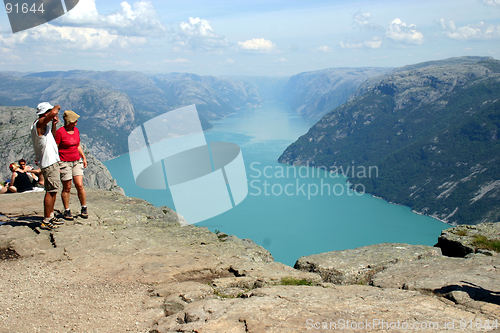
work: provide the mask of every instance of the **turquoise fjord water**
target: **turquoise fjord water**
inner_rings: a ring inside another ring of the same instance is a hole
[[[276,261],[293,266],[296,260],[301,256],[386,242],[434,245],[441,231],[449,226],[432,218],[415,214],[407,207],[392,204],[377,198],[350,190],[343,176],[318,169],[303,167],[294,167],[277,163],[277,159],[288,145],[307,132],[314,122],[296,115],[281,104],[267,103],[263,107],[243,110],[222,120],[213,122],[214,127],[205,133],[208,142],[233,142],[241,147],[245,163],[249,187],[249,193],[246,199],[236,207],[220,215],[196,224],[239,237],[251,239],[271,252]],[[146,190],[137,186],[133,178],[129,156],[126,154],[104,163],[127,195],[144,199],[157,206],[175,207],[168,190]],[[385,172],[369,166],[356,165],[355,161],[351,166],[343,166],[343,172],[364,172],[368,177]]]

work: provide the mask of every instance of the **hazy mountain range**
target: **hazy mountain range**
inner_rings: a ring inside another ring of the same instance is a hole
[[[297,112],[316,117],[325,111],[325,105],[335,107],[346,101],[351,92],[359,85],[360,79],[385,71],[373,69],[353,69],[349,72],[344,69],[319,71],[307,74],[299,74],[297,78],[228,77],[201,76],[185,73],[176,73],[148,75],[138,72],[124,72],[112,71],[102,72],[77,70],[61,72],[23,73],[9,72],[0,72],[0,105],[35,107],[41,101],[48,101],[62,106],[63,110],[70,109],[81,115],[78,125],[82,135],[82,139],[96,157],[103,161],[127,152],[127,137],[135,127],[156,116],[180,107],[192,104],[196,104],[204,129],[211,128],[209,121],[216,120],[249,107],[259,107],[266,99],[297,105]],[[313,106],[307,107],[308,112],[303,112],[304,107],[297,100],[296,91],[309,91],[305,97],[308,103],[317,104],[319,111],[315,111]],[[331,78],[334,72],[337,79],[327,84],[324,77]],[[337,83],[339,75],[343,77],[341,85]],[[327,103],[315,101],[317,99],[328,99]],[[304,76],[314,81],[307,81]]]
[[[355,92],[359,85],[370,78],[384,74],[392,69],[387,68],[334,68],[330,69],[302,73],[292,76],[287,83],[283,92],[283,99],[289,104],[290,108],[303,116],[315,118],[320,118],[338,106],[346,102],[351,95]]]

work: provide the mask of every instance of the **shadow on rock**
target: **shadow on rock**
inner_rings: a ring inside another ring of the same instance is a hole
[[[39,228],[43,219],[42,217],[36,216],[23,216],[13,219],[12,217],[9,222],[5,222],[1,224],[4,225],[14,227],[28,227],[34,231],[35,233],[40,234],[40,231],[36,228]]]
[[[463,304],[470,300],[479,301],[500,305],[500,292],[488,290],[469,282],[465,281],[459,281],[465,283],[462,285],[453,285],[445,286],[441,288],[433,290],[436,293],[441,294],[455,302],[459,304]]]

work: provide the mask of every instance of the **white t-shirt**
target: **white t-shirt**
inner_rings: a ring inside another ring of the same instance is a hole
[[[38,136],[36,126],[38,119],[31,125],[31,135],[35,153],[36,158],[40,164],[41,169],[51,166],[51,165],[60,161],[57,144],[52,133],[49,125],[46,126],[45,132],[42,136]]]

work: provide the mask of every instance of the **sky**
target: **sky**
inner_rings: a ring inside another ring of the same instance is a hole
[[[395,67],[458,56],[489,56],[500,60],[500,0],[408,0],[388,1],[266,0],[246,1],[206,0],[148,1],[80,0],[74,9],[54,20],[36,27],[16,33],[12,32],[6,10],[0,10],[0,71],[40,72],[44,71],[87,70],[103,71],[112,70],[152,73],[184,72],[205,75],[289,76],[303,72],[339,67]]]

